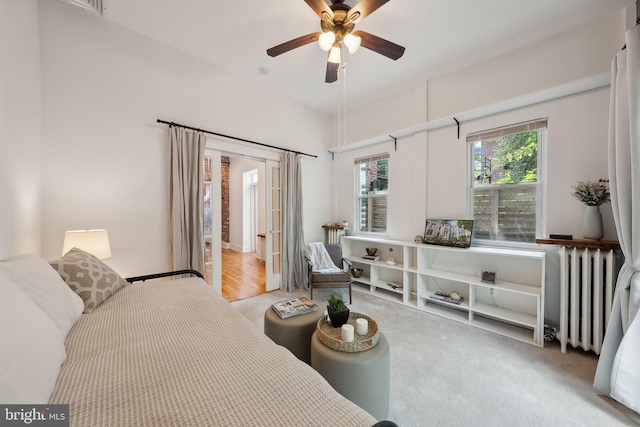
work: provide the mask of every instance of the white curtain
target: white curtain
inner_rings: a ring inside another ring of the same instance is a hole
[[[302,214],[303,210],[301,172],[300,154],[285,152],[282,157],[281,170],[282,207],[283,211],[282,238],[282,271],[281,290],[291,292],[296,288],[300,288],[306,286],[304,266],[304,251],[305,247]]]
[[[171,243],[172,270],[192,269],[204,274],[204,257],[205,253],[203,208],[204,200],[204,152],[206,139],[202,133],[188,131],[183,128],[170,126],[169,131],[171,150],[170,203]]]
[[[637,412],[640,412],[640,317],[638,313],[640,306],[640,100],[640,26],[626,32],[626,49],[621,51],[613,61],[609,129],[609,174],[613,212],[618,236],[625,259],[617,281],[612,312],[607,329],[594,381],[594,387],[602,394],[608,395]]]

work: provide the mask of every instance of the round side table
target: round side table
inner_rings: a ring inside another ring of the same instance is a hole
[[[319,319],[323,316],[323,312],[319,307],[316,311],[283,319],[269,306],[265,312],[264,319],[264,333],[276,343],[283,346],[288,349],[301,360],[310,365],[310,356],[311,338],[316,329]]]
[[[389,410],[390,384],[390,351],[388,342],[385,336],[380,332],[378,344],[372,348],[361,352],[351,353],[334,350],[321,343],[315,331],[311,340],[311,366],[318,372],[342,395],[364,409],[380,421],[387,418]]]

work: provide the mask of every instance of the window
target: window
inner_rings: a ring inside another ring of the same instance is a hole
[[[383,154],[355,160],[356,186],[356,196],[357,200],[356,213],[356,218],[357,232],[362,233],[373,233],[386,234],[387,230],[387,206],[389,190],[389,178],[388,174],[389,162],[389,154]]]
[[[467,135],[471,174],[469,210],[474,222],[474,240],[509,242],[535,243],[536,235],[542,235],[542,187],[541,154],[543,142],[546,137],[546,118],[538,120]]]

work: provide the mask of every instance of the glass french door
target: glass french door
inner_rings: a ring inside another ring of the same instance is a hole
[[[282,217],[281,194],[280,167],[280,163],[272,160],[266,160],[266,165],[265,170],[267,191],[266,204],[266,227],[267,231],[266,236],[266,292],[280,288],[281,278],[282,252]]]
[[[222,294],[222,221],[221,202],[222,198],[221,181],[221,152],[213,149],[207,149],[205,153],[205,190],[204,227],[206,251],[205,256],[205,279],[217,293]],[[265,243],[266,292],[278,289],[281,283],[282,243],[282,225],[280,167],[280,162],[272,159],[265,159],[265,198],[266,224]]]
[[[205,268],[204,274],[206,282],[211,285],[216,292],[221,294],[222,290],[221,239],[222,232],[221,227],[221,200],[222,196],[221,185],[221,155],[219,151],[210,150],[206,150],[204,166],[205,170],[205,180],[204,185],[205,189],[204,212]]]
[[[205,251],[205,279],[211,286],[212,280],[211,276],[212,270],[212,213],[212,196],[211,192],[212,188],[212,157],[208,156],[205,156],[204,165],[204,229]]]

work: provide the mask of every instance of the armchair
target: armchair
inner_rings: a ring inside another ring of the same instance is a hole
[[[342,252],[342,248],[340,244],[324,244],[327,251],[335,266],[342,269],[342,272],[331,272],[329,273],[314,271],[311,263],[308,257],[305,257],[308,265],[308,281],[310,293],[310,299],[313,299],[313,288],[349,288],[349,303],[351,304],[352,300],[351,279],[351,275],[348,270],[344,271],[344,264],[351,266],[351,262],[343,258]]]

